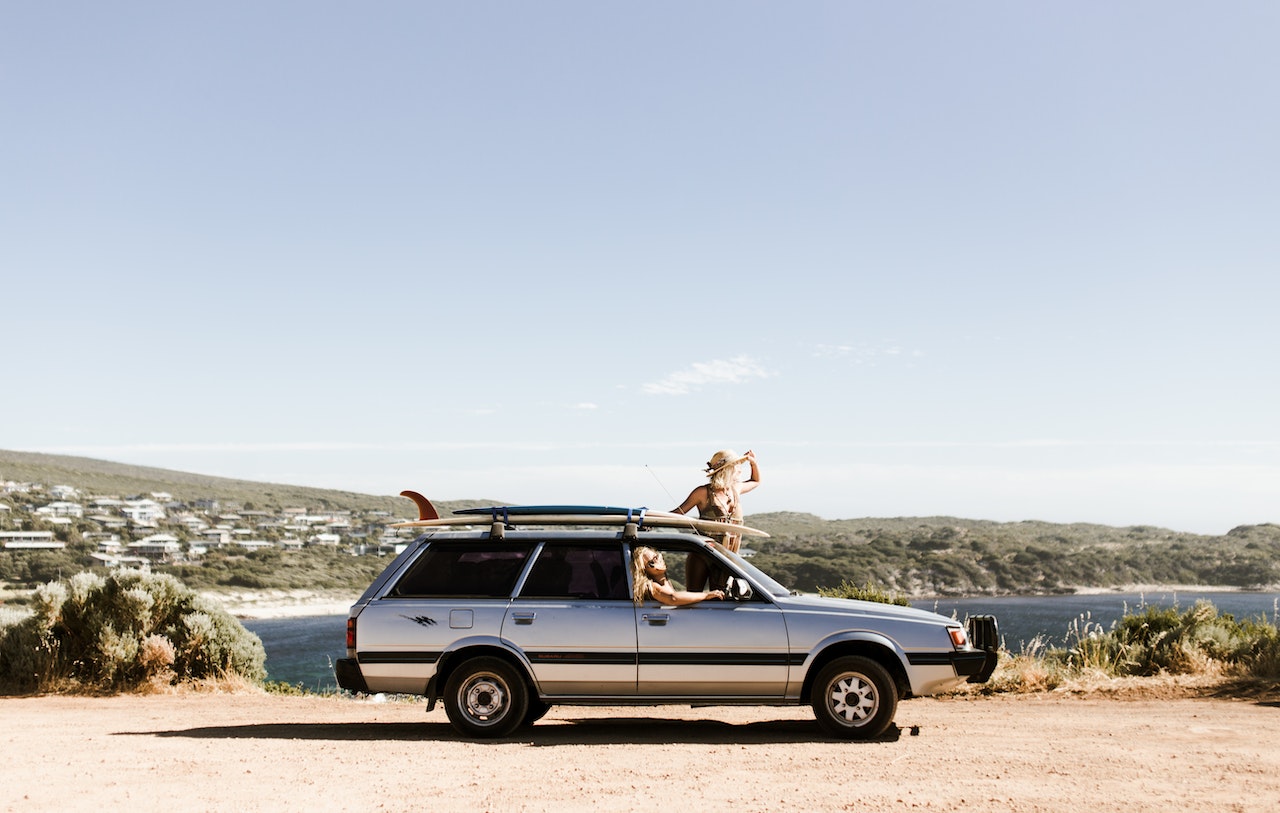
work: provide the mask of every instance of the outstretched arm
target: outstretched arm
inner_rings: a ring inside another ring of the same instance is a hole
[[[724,594],[722,590],[698,591],[677,591],[672,588],[669,583],[659,585],[655,583],[651,588],[651,594],[654,599],[665,605],[681,606],[698,603],[709,599],[724,600]]]

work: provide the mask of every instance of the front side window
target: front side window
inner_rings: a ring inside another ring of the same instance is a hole
[[[531,550],[531,545],[515,543],[481,546],[474,543],[454,543],[445,542],[431,545],[391,591],[391,595],[409,597],[509,598]]]
[[[720,550],[767,592],[776,596],[788,596],[791,591],[742,557],[739,553],[733,552],[723,548]]]
[[[674,590],[695,592],[718,589],[728,592],[728,579],[740,575],[703,549],[684,545],[658,543],[645,545],[643,540],[632,549],[651,549],[662,554],[667,578]],[[729,557],[736,566],[740,567],[754,579],[760,579],[767,591],[780,590],[780,595],[786,595],[786,590],[737,555],[718,545],[716,549]],[[763,597],[757,593],[748,600],[757,602],[764,601]]]
[[[521,598],[562,598],[608,600],[625,600],[629,598],[627,578],[621,546],[615,542],[592,546],[546,543],[534,564],[521,590]]]

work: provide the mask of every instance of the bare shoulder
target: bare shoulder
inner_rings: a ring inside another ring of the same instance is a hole
[[[695,487],[689,494],[680,506],[675,509],[676,513],[686,513],[696,507],[701,511],[702,507],[708,504],[710,500],[710,484],[704,484]]]

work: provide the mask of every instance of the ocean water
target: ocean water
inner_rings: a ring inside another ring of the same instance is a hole
[[[245,628],[260,637],[266,653],[266,668],[269,680],[301,685],[308,690],[319,692],[337,690],[337,685],[333,670],[335,661],[345,656],[346,614],[273,619],[249,619],[241,621]]]
[[[995,614],[1006,649],[1016,653],[1038,636],[1051,646],[1063,646],[1073,624],[1079,629],[1090,623],[1106,631],[1127,612],[1140,611],[1144,605],[1190,609],[1200,598],[1211,602],[1222,613],[1229,613],[1240,619],[1265,619],[1275,624],[1280,606],[1280,593],[1190,592],[1156,591],[1148,593],[1030,597],[931,599],[912,602],[913,606],[963,620],[969,615]],[[298,684],[312,691],[336,690],[332,664],[345,655],[345,615],[245,620],[243,625],[262,640],[267,657],[266,666],[269,680]]]
[[[1280,609],[1280,593],[1209,592],[1160,590],[1144,593],[1039,597],[980,597],[913,601],[912,606],[963,620],[969,615],[991,614],[996,616],[1005,650],[1017,653],[1038,636],[1049,646],[1063,646],[1073,628],[1085,633],[1085,625],[1106,632],[1127,613],[1141,612],[1144,606],[1169,607],[1187,611],[1202,599],[1211,602],[1221,614],[1231,614],[1239,620],[1264,618],[1273,623],[1278,622],[1277,613]]]

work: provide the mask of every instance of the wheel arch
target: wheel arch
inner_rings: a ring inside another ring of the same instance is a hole
[[[861,656],[869,658],[884,667],[893,680],[899,700],[909,696],[911,691],[909,678],[901,658],[895,649],[886,641],[864,638],[856,638],[833,641],[826,644],[812,659],[805,674],[800,696],[802,698],[808,697],[816,677],[828,663],[838,658],[846,656]]]
[[[452,673],[458,666],[475,657],[494,657],[507,662],[516,669],[526,683],[531,697],[540,697],[538,685],[534,680],[528,663],[514,651],[496,642],[474,642],[443,653],[437,663],[435,672],[428,682],[424,694],[428,702],[428,711],[433,710],[442,690]]]

